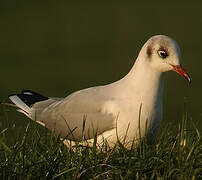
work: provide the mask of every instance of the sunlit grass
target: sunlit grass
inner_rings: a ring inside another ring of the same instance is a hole
[[[1,128],[0,135],[0,175],[1,179],[20,179],[18,178],[27,179],[80,179],[86,179],[202,179],[202,147],[201,134],[195,126],[194,124],[188,128],[186,124],[188,117],[184,114],[182,122],[175,126],[171,124],[161,129],[161,131],[152,145],[148,145],[145,139],[142,140],[137,148],[125,149],[121,144],[117,144],[116,148],[106,148],[104,145],[100,150],[95,147],[82,146],[78,145],[71,148],[67,148],[60,139],[59,137],[45,129],[41,132],[38,126],[30,121],[25,128],[23,135],[15,138],[15,143],[9,143],[10,134],[9,131],[13,130],[13,128],[17,130],[17,127],[7,127]],[[2,120],[7,118],[5,117],[1,118]]]

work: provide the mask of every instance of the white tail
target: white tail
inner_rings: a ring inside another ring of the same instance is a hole
[[[42,102],[49,99],[49,98],[42,95],[33,91],[29,90],[23,90],[21,93],[17,94],[13,94],[9,96],[9,99],[20,109],[16,110],[24,114],[33,120],[35,111],[33,107],[35,103]]]
[[[18,111],[24,114],[29,117],[29,115],[31,108],[24,103],[17,95],[11,95],[13,96],[9,96],[9,98],[16,106],[20,108],[19,110],[18,108]]]

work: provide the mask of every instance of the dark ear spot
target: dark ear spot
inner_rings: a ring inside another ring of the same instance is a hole
[[[147,48],[147,54],[149,58],[152,54],[152,49],[149,45]]]

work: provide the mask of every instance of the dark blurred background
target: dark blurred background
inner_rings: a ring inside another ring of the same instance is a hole
[[[164,123],[173,122],[181,121],[184,110],[184,101],[186,103],[189,120],[193,119],[194,123],[202,130],[202,107],[201,103],[202,85],[201,79],[202,51],[202,3],[198,3],[182,1],[184,3],[166,3],[161,1],[140,3],[135,3],[135,1],[124,1],[124,3],[102,1],[98,2],[90,1],[53,1],[1,0],[0,5],[0,81],[1,88],[0,93],[0,99],[5,100],[8,94],[16,93],[23,89],[31,89],[48,96],[59,97],[63,97],[74,91],[96,85],[103,85],[117,80],[124,76],[131,68],[137,56],[140,49],[146,40],[154,35],[163,34],[170,36],[178,42],[181,48],[183,61],[183,65],[192,78],[192,84],[190,85],[181,77],[173,72],[167,73],[166,77],[164,95]],[[6,123],[10,125],[16,123],[16,129],[20,128],[24,129],[24,124],[27,123],[27,118],[16,112],[6,110],[6,113],[1,110],[0,123],[0,129],[5,128],[5,114],[7,114]]]

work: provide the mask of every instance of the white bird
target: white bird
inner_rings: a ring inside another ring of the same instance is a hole
[[[102,145],[106,140],[110,147],[112,147],[119,141],[129,148],[133,142],[137,143],[139,139],[145,136],[145,135],[155,133],[159,126],[162,120],[162,100],[163,90],[164,72],[174,70],[190,82],[190,78],[186,71],[182,68],[180,50],[178,44],[172,39],[163,35],[158,35],[150,38],[143,46],[136,60],[134,65],[128,74],[121,79],[108,85],[93,87],[75,92],[64,98],[49,98],[29,90],[22,91],[20,94],[9,95],[9,99],[19,108],[18,111],[24,114],[33,120],[43,125],[47,128],[55,132],[62,137],[74,141],[81,141],[85,138],[91,145],[95,138],[93,137],[97,136],[96,140],[98,145]]]

